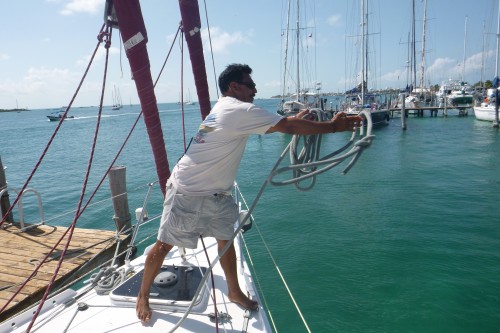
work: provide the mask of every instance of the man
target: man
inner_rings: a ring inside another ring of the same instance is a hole
[[[337,114],[330,122],[318,122],[301,119],[308,111],[303,111],[296,117],[285,117],[266,111],[252,104],[257,91],[256,86],[251,77],[252,70],[248,65],[230,64],[219,76],[219,86],[222,96],[200,126],[197,134],[188,150],[175,166],[167,183],[167,192],[157,241],[147,255],[141,288],[137,299],[136,310],[138,318],[142,321],[148,321],[152,315],[149,305],[149,291],[155,277],[158,273],[165,257],[174,245],[189,248],[196,248],[199,236],[217,238],[219,252],[233,236],[234,227],[238,214],[237,207],[231,196],[231,191],[246,144],[249,135],[278,132],[305,135],[329,133],[352,130],[361,124],[361,118],[357,116],[349,117],[342,113]],[[228,299],[245,308],[255,310],[258,306],[257,302],[248,298],[240,289],[237,279],[236,252],[232,244],[220,260],[228,285]]]

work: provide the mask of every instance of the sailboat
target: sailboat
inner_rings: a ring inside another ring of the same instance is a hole
[[[310,60],[304,49],[304,45],[312,44],[311,39],[312,41],[314,28],[302,26],[304,19],[301,15],[301,0],[289,0],[286,17],[286,26],[282,32],[284,47],[284,59],[281,86],[281,100],[278,106],[277,113],[286,116],[292,116],[303,110],[308,109],[314,113],[323,116],[323,111],[325,108],[325,101],[322,97],[321,90],[322,83],[310,78],[311,74],[305,72],[310,70]],[[294,19],[293,15],[295,15],[295,27],[290,23]],[[292,63],[291,59],[295,59]]]
[[[451,79],[442,82],[439,90],[436,95],[438,97],[440,105],[444,105],[446,103],[447,106],[454,107],[472,107],[474,102],[474,91],[468,82],[465,81],[466,50],[467,40],[467,24],[468,16],[465,19],[464,47],[461,78],[459,80],[455,79]]]
[[[348,114],[359,114],[362,112],[369,112],[374,126],[387,125],[390,118],[389,110],[383,106],[388,103],[382,103],[381,100],[382,96],[375,93],[370,93],[368,86],[369,81],[368,76],[368,24],[367,20],[368,16],[368,0],[361,0],[361,32],[359,36],[361,37],[361,48],[360,53],[362,61],[361,64],[361,82],[354,88],[346,92],[346,108]]]
[[[416,93],[416,73],[417,75],[416,66],[416,48],[415,31],[416,27],[415,8],[415,0],[412,0],[411,38],[409,33],[408,42],[408,52],[407,81],[405,101],[405,106],[406,104],[408,114],[413,114],[418,113],[418,109],[420,106],[420,100]],[[424,4],[424,24],[423,45],[425,45],[425,25],[426,1]],[[422,64],[424,57],[424,51],[422,51]],[[422,80],[423,78],[423,67],[422,69]],[[408,81],[412,82],[408,86]]]
[[[122,103],[121,96],[119,90],[115,85],[112,93],[113,101],[112,110],[118,110],[122,108]]]
[[[186,105],[194,105],[195,103],[193,100],[192,102],[190,90],[188,88],[188,100],[183,103]]]
[[[123,253],[117,253],[112,262],[105,265],[79,287],[64,287],[54,292],[49,285],[38,303],[0,323],[0,332],[73,332],[220,332],[272,333],[278,330],[272,324],[265,301],[259,294],[258,284],[251,270],[251,262],[245,258],[244,234],[253,226],[252,212],[257,202],[248,206],[237,184],[234,185],[234,196],[241,211],[235,221],[234,240],[238,269],[238,281],[244,293],[259,303],[258,310],[246,309],[228,299],[227,287],[222,269],[218,263],[224,250],[220,251],[214,238],[200,238],[197,249],[174,248],[165,259],[149,295],[150,304],[153,311],[151,320],[144,324],[136,317],[135,304],[149,247],[135,259],[132,245]],[[108,28],[112,26],[119,28],[141,104],[141,111],[131,131],[143,115],[157,171],[158,181],[150,183],[142,205],[136,211],[137,223],[131,231],[131,244],[135,242],[140,228],[147,221],[157,222],[161,216],[161,212],[148,211],[150,192],[155,184],[165,184],[170,175],[169,166],[154,89],[146,46],[147,41],[145,26],[138,1],[134,0],[106,1],[105,16]],[[190,51],[202,119],[207,116],[211,108],[202,49],[200,30],[201,24],[197,0],[179,1],[183,29],[194,33],[184,35]],[[365,136],[355,143],[353,139],[357,133],[353,132],[350,142],[337,155],[314,163],[315,170],[309,176],[317,175],[321,164],[325,172],[348,158],[352,160],[343,171],[348,171],[372,140],[370,115],[365,115],[368,124]],[[9,302],[0,305],[0,314],[8,307],[22,288],[15,289]],[[305,164],[300,164],[288,168],[304,170]],[[116,259],[124,256],[124,265],[118,265]],[[72,228],[77,221],[81,211],[77,210]],[[305,331],[311,331],[304,320]],[[284,168],[271,172],[277,175]],[[44,263],[37,263],[36,272]],[[165,195],[165,186],[161,185],[161,190]],[[126,193],[118,193],[117,197],[122,197]],[[55,270],[53,280],[59,276]],[[273,181],[271,176],[264,184]],[[351,150],[346,149],[351,144]]]
[[[493,80],[493,88],[487,89],[487,95],[483,101],[480,106],[476,106],[472,109],[474,109],[475,118],[478,120],[487,121],[493,121],[497,126],[499,122],[498,107],[498,88],[500,83],[499,74],[499,66],[500,42],[500,2],[499,0],[498,16],[498,20],[496,38],[496,47],[495,70],[495,76]]]

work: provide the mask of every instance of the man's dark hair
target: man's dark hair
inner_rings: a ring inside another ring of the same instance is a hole
[[[252,69],[248,65],[244,64],[229,64],[226,68],[220,75],[218,80],[219,88],[222,93],[226,92],[229,88],[230,82],[239,82],[242,80],[245,73],[249,75],[252,73]]]

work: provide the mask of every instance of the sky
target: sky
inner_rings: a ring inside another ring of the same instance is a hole
[[[70,104],[97,42],[97,35],[103,23],[104,0],[42,0],[16,1],[0,0],[1,41],[0,46],[0,109],[23,108],[58,108]],[[215,77],[230,63],[247,63],[253,68],[252,76],[257,85],[257,98],[267,98],[280,94],[283,78],[287,0],[257,0],[247,1],[199,0],[202,22],[202,32],[211,100],[216,100],[218,96]],[[495,65],[498,0],[427,0],[424,64],[424,84],[438,84],[447,79],[463,79],[471,83],[494,78]],[[302,57],[310,62],[307,74],[314,76],[315,82],[321,82],[322,92],[343,92],[353,87],[359,79],[359,46],[356,42],[360,23],[359,0],[301,0],[301,32],[307,33],[309,40],[301,43]],[[369,27],[370,89],[405,88],[409,75],[412,16],[412,0],[370,0]],[[152,75],[155,80],[166,58],[180,21],[178,0],[142,0],[141,5],[149,40],[148,45]],[[170,57],[156,87],[157,100],[161,103],[178,101],[183,90],[184,100],[196,97],[187,48],[182,58],[180,42],[175,42]],[[116,29],[110,50],[104,105],[112,104],[112,91],[116,85],[124,104],[137,104],[138,100],[134,82],[130,79],[130,68]],[[102,45],[88,75],[74,102],[73,106],[95,106],[99,104],[103,78],[105,51]],[[424,0],[415,0],[415,48],[418,83],[422,61]],[[184,78],[181,79],[181,63],[184,64]]]

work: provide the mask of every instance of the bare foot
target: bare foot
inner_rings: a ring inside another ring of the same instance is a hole
[[[152,312],[149,306],[149,301],[147,297],[144,297],[139,293],[136,304],[136,312],[137,316],[141,321],[145,323],[151,319],[151,314]]]
[[[229,293],[228,296],[229,300],[240,305],[241,306],[246,309],[253,310],[257,310],[258,306],[258,302],[254,301],[250,299],[240,291],[241,292]]]

